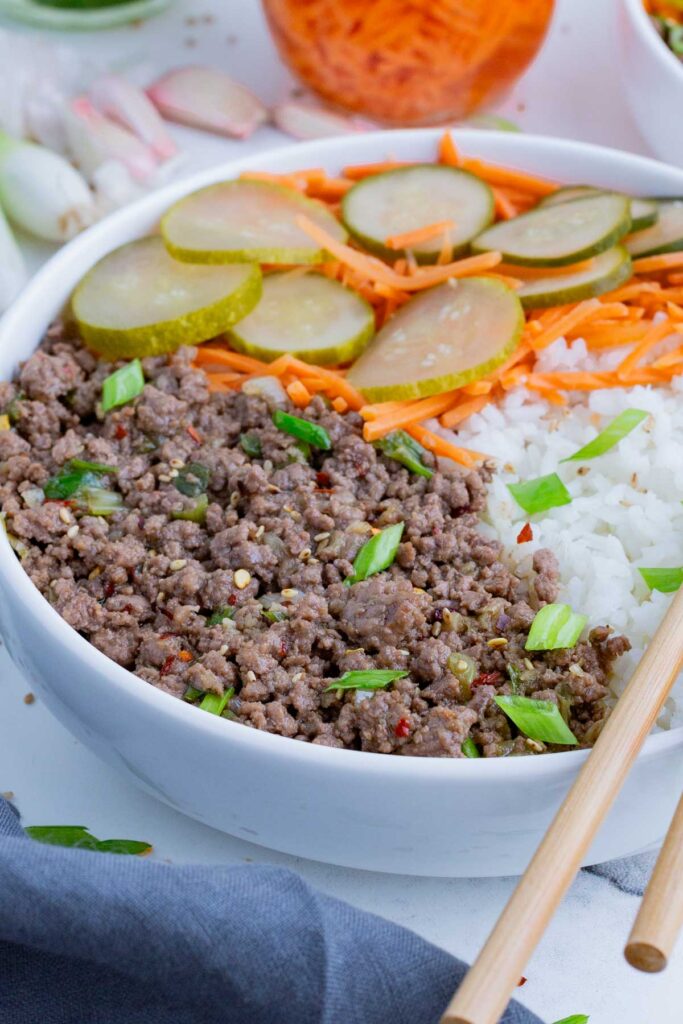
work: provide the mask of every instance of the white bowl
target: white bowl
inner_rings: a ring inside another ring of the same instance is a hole
[[[653,26],[641,0],[620,0],[618,16],[618,37],[620,49],[620,69],[623,88],[641,134],[658,158],[683,166],[683,65],[662,40]]]
[[[296,855],[353,867],[421,875],[466,876],[521,873],[588,753],[571,752],[531,758],[466,760],[403,758],[314,746],[258,731],[204,713],[148,685],[106,658],[61,619],[26,576],[3,535],[0,539],[0,624],[10,653],[52,712],[85,744],[151,794],[192,817],[252,842]],[[41,270],[0,324],[0,379],[9,378],[34,349],[50,320],[62,307],[76,281],[103,253],[151,229],[172,200],[210,182],[232,177],[247,168],[284,172],[307,166],[323,166],[335,173],[342,164],[386,159],[433,159],[439,132],[433,129],[368,134],[300,145],[221,166],[155,193],[104,221],[69,244]],[[683,193],[683,172],[638,157],[579,143],[505,133],[461,131],[456,138],[463,151],[566,182],[588,182],[642,194]],[[649,737],[624,789],[587,859],[589,864],[635,852],[662,838],[683,784],[683,728]]]

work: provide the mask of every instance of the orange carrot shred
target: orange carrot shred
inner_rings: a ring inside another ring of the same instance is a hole
[[[295,380],[286,387],[286,391],[295,406],[299,408],[305,408],[310,402],[312,397],[310,392],[304,383],[299,380]]]
[[[445,131],[440,140],[438,150],[438,158],[441,163],[450,166],[458,168],[462,165],[462,159],[450,131]]]
[[[419,244],[430,240],[443,233],[447,233],[455,227],[455,222],[451,220],[443,220],[445,221],[436,222],[414,230],[391,236],[386,239],[386,245],[390,248],[396,250],[412,248]]]

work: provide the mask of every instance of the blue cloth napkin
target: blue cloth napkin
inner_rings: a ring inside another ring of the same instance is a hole
[[[14,809],[0,797],[0,1024],[436,1024],[467,966],[410,931],[316,891],[295,873],[275,867],[219,867],[166,865],[134,857],[58,848],[27,839]],[[536,1016],[512,1002],[503,1019],[504,1024],[542,1024]]]

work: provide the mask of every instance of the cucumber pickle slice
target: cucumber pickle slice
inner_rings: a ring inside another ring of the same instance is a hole
[[[347,192],[342,202],[342,219],[349,232],[369,250],[389,260],[394,260],[405,254],[405,250],[392,249],[386,245],[387,239],[443,221],[452,220],[455,226],[448,233],[455,255],[465,251],[470,240],[492,222],[494,215],[494,199],[492,190],[486,183],[469,172],[445,166],[422,164],[384,172],[361,180]],[[442,247],[443,238],[435,237],[410,249],[420,263],[434,263]]]
[[[196,344],[220,334],[249,312],[256,305],[261,293],[261,272],[256,264],[209,267],[186,264],[171,258],[159,237],[152,236],[129,243],[104,256],[83,278],[72,296],[72,308],[83,338],[88,346],[109,359],[151,356],[173,351],[183,344]]]
[[[627,197],[630,199],[631,231],[638,231],[655,223],[658,215],[657,201],[650,199]],[[555,205],[579,198],[585,198],[591,195],[612,194],[593,186],[585,185],[565,186],[541,200],[540,205],[547,206]]]
[[[633,257],[647,256],[683,250],[683,199],[655,199],[658,207],[658,221],[650,227],[632,234],[626,240],[625,245]]]
[[[517,294],[525,309],[560,305],[598,296],[617,287],[629,279],[632,273],[630,255],[623,245],[618,245],[593,258],[590,268],[572,272],[569,267],[567,273],[556,273],[543,277],[542,271],[532,280],[528,280],[517,290]]]
[[[236,350],[268,362],[285,353],[290,353],[307,362],[324,365],[349,362],[363,350],[374,334],[375,321],[373,308],[363,298],[336,281],[314,272],[295,277],[289,272],[274,272],[264,277],[262,296],[257,306],[229,334],[230,343]]]
[[[613,246],[630,230],[630,201],[626,196],[604,193],[548,206],[544,205],[508,221],[499,222],[486,230],[472,242],[473,252],[500,251],[506,261],[531,266],[560,266],[578,262],[595,255]]]
[[[347,233],[337,219],[320,203],[303,196],[291,188],[262,181],[236,180],[213,185],[186,196],[173,205],[162,218],[161,229],[165,244],[172,256],[182,261],[211,264],[252,261],[272,264],[321,263],[326,253],[298,226],[297,218],[303,214],[322,227],[338,241],[346,241]]]
[[[420,398],[454,389],[481,378],[507,359],[518,345],[524,323],[523,309],[514,291],[498,280],[473,277],[450,281],[424,292],[404,305],[380,330],[373,341],[350,369],[347,380],[371,402]]]

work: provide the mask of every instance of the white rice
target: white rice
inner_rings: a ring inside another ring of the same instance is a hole
[[[683,377],[677,377],[672,387],[608,389],[578,395],[571,407],[557,407],[522,387],[510,391],[500,404],[491,403],[457,430],[457,443],[493,455],[499,464],[490,488],[487,518],[521,572],[531,572],[531,554],[541,546],[555,551],[561,567],[561,600],[589,617],[589,626],[606,624],[629,637],[634,649],[619,659],[613,686],[615,694],[620,693],[655,631],[672,597],[648,589],[637,567],[677,567],[683,565]],[[529,517],[515,502],[505,484],[540,476],[557,471],[572,496],[572,503]],[[640,408],[651,416],[606,454],[588,462],[559,463],[591,439],[625,408]],[[561,338],[541,354],[539,372],[613,367],[624,356],[623,350],[612,351],[598,359],[578,340],[569,347]],[[662,729],[683,724],[683,680],[681,676],[657,723]],[[525,521],[531,521],[534,541],[518,545],[515,537]]]

